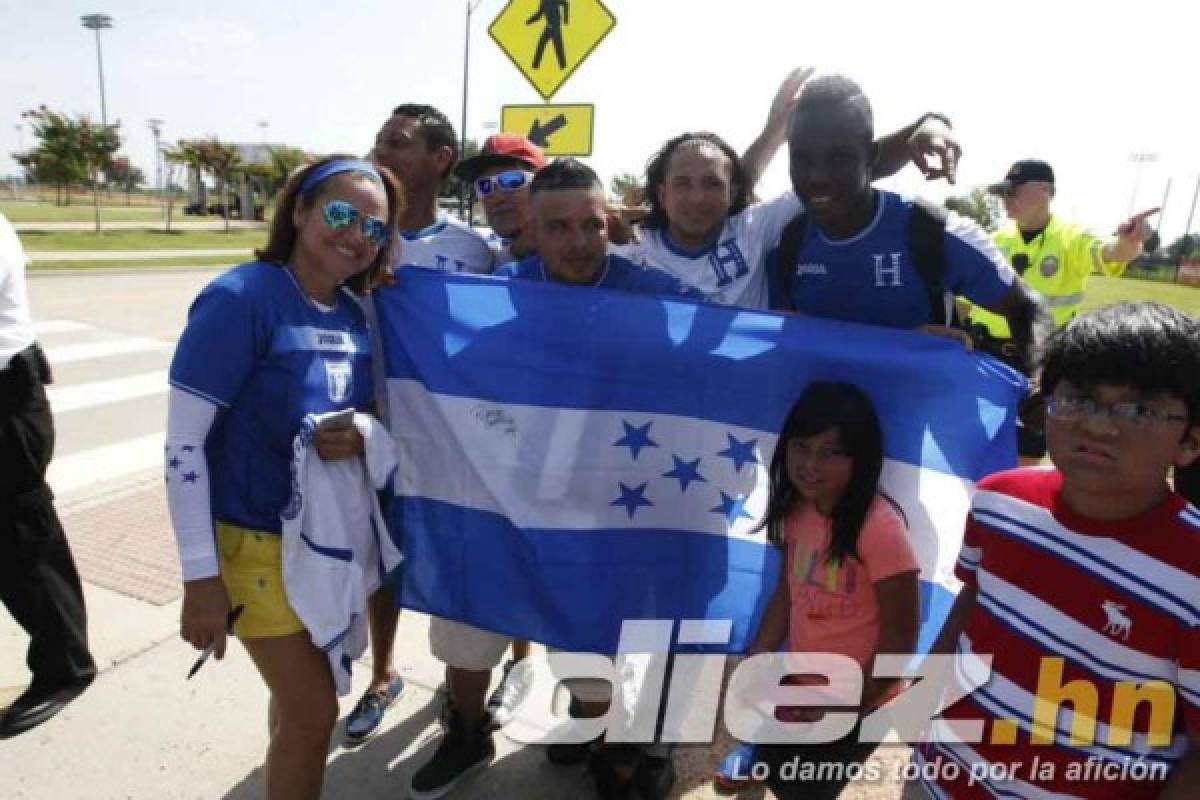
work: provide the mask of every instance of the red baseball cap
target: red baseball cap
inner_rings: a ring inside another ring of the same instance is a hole
[[[509,133],[498,133],[487,138],[479,154],[459,162],[453,173],[463,181],[472,181],[487,168],[499,165],[521,165],[535,172],[546,166],[546,159],[542,149],[523,136]]]

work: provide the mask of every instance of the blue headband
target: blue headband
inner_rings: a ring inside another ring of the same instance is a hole
[[[377,183],[383,186],[383,180],[375,167],[368,162],[356,159],[342,159],[328,162],[313,170],[305,179],[300,188],[300,192],[306,195],[315,187],[330,176],[345,172],[355,172],[363,174],[369,177]]]

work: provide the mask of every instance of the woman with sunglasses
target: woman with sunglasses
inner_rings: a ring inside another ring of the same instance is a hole
[[[227,624],[241,639],[270,691],[269,742],[265,772],[268,798],[317,798],[320,794],[329,740],[338,712],[333,679],[325,654],[318,650],[286,598],[281,569],[281,515],[291,495],[293,440],[306,414],[368,408],[373,398],[366,319],[352,293],[368,290],[387,262],[395,222],[404,205],[399,185],[387,170],[350,157],[333,156],[296,171],[282,190],[266,247],[257,252],[257,260],[236,267],[214,279],[193,302],[171,365],[166,448],[167,496],[181,559],[184,587],[181,633],[196,648],[212,647],[217,659],[224,655]],[[317,431],[312,442],[321,459],[334,460],[361,454],[364,442],[352,425],[348,430]]]

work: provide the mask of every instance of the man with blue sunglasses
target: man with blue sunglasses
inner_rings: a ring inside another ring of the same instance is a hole
[[[483,206],[493,233],[490,242],[498,265],[533,255],[537,249],[533,239],[529,192],[529,186],[534,174],[547,164],[543,150],[523,136],[504,132],[488,137],[478,155],[462,161],[455,170],[456,176],[472,185]]]

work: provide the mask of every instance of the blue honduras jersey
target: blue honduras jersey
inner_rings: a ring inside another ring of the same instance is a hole
[[[807,315],[900,328],[915,328],[930,321],[929,300],[925,284],[912,259],[909,236],[912,200],[887,191],[877,191],[878,202],[875,216],[864,230],[847,240],[832,241],[810,220],[794,265],[773,265],[779,269],[789,269],[792,302],[798,311]],[[963,296],[980,305],[993,307],[1008,293],[1015,275],[986,232],[971,220],[951,212],[945,226],[943,285],[946,291]],[[775,250],[769,258],[773,261],[779,254]]]
[[[619,255],[608,254],[604,268],[599,278],[592,286],[644,294],[684,297],[703,301],[704,296],[700,291],[685,285],[670,274],[657,269],[639,266]],[[551,281],[541,257],[533,256],[518,262],[512,262],[499,268],[496,272],[496,276],[541,281]]]
[[[372,394],[367,328],[363,312],[349,295],[339,291],[335,308],[324,312],[309,300],[288,270],[272,264],[257,262],[240,265],[214,279],[193,302],[170,368],[170,384],[218,405],[216,420],[205,445],[214,518],[237,525],[279,533],[280,515],[290,495],[293,439],[307,413],[366,407],[371,403]]]

